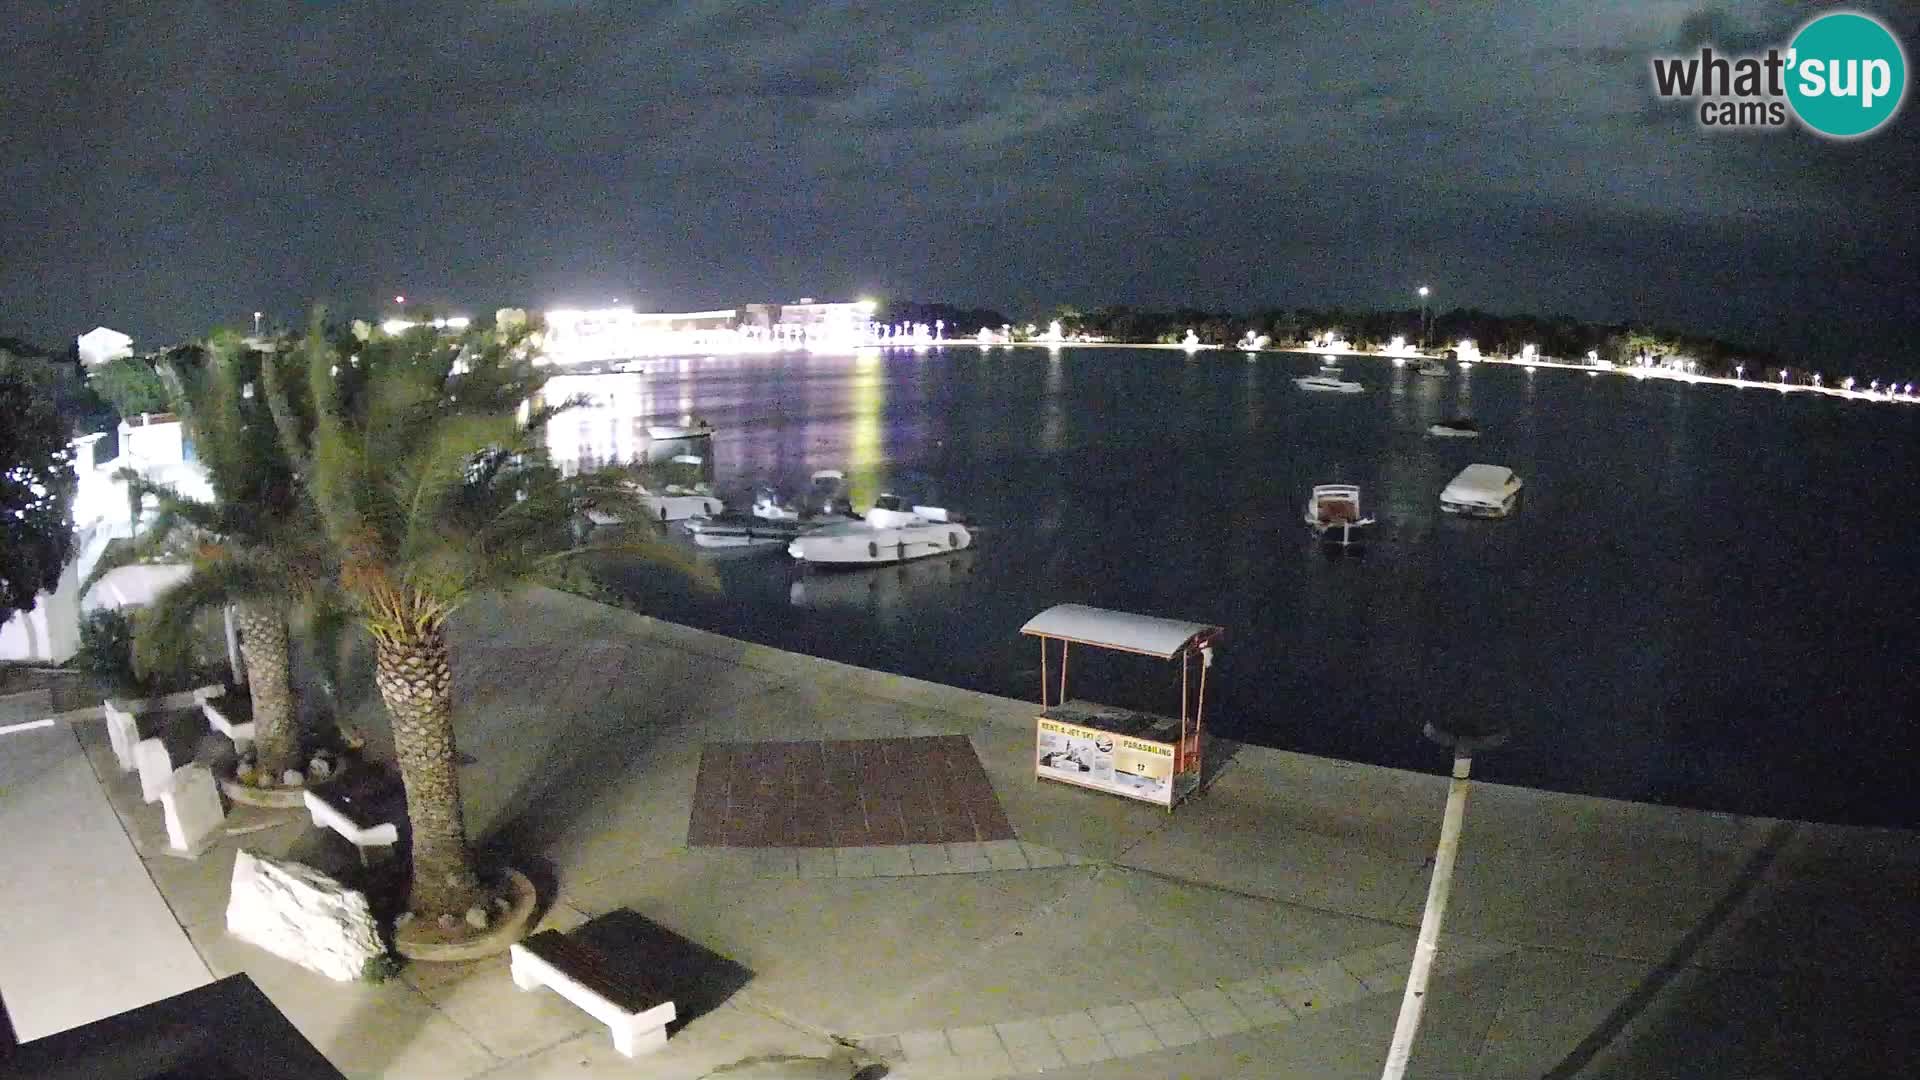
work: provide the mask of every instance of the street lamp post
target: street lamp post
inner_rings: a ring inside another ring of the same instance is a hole
[[[1422,302],[1422,329],[1421,348],[1424,353],[1427,349],[1430,326],[1429,307],[1428,299],[1430,292],[1429,288],[1423,285],[1417,290]]]
[[[1503,731],[1491,729],[1481,731],[1447,730],[1430,723],[1423,730],[1427,738],[1453,749],[1453,768],[1431,880],[1402,1004],[1381,1080],[1400,1080],[1404,1077],[1423,1012],[1429,978],[1449,897],[1468,791],[1471,760],[1474,750],[1498,746],[1506,737]]]

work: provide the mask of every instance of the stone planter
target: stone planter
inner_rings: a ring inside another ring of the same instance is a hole
[[[240,782],[230,766],[217,777],[222,793],[234,803],[259,808],[304,810],[303,794],[309,785],[289,786],[276,785],[270,788],[254,786]],[[351,772],[354,767],[354,758],[339,756],[335,770],[324,784]]]
[[[395,952],[411,960],[429,962],[458,962],[475,960],[506,953],[509,946],[527,937],[538,898],[531,880],[516,870],[507,868],[500,872],[507,880],[507,894],[512,906],[504,913],[497,913],[487,931],[477,931],[463,922],[450,931],[416,919],[396,928],[393,935]]]

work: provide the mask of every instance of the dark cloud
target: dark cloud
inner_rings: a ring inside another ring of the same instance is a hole
[[[0,189],[9,230],[0,279],[0,328],[54,340],[104,322],[156,344],[262,308],[290,320],[313,298],[364,309],[395,292],[466,307],[620,300],[661,308],[864,291],[1017,308],[1039,303],[1394,304],[1428,281],[1446,303],[1676,321],[1793,348],[1912,339],[1913,240],[1913,119],[1860,144],[1831,144],[1799,132],[1712,136],[1649,95],[1648,58],[1702,40],[1735,51],[1782,41],[1807,11],[1771,1],[1723,9],[1514,0],[1433,11],[1426,4],[881,4],[772,2],[455,4],[441,0],[404,5],[26,5],[4,30],[8,147]]]

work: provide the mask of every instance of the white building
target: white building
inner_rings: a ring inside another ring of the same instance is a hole
[[[101,326],[77,337],[76,344],[80,359],[85,367],[92,368],[116,359],[132,356],[132,338],[120,332]]]
[[[129,467],[153,481],[167,484],[191,498],[210,502],[214,496],[205,469],[189,459],[191,450],[178,418],[170,414],[150,414],[123,420],[119,426],[121,455],[107,462],[96,462],[95,453],[104,433],[85,436],[72,442],[77,483],[72,504],[74,543],[72,555],[54,591],[41,593],[33,611],[17,614],[0,626],[0,659],[61,664],[72,657],[79,648],[79,622],[85,613],[98,609],[144,604],[186,574],[185,566],[137,566],[118,569],[82,595],[79,584],[90,574],[112,539],[134,537],[149,518],[145,507],[140,520],[135,521],[125,481],[115,475]]]
[[[817,349],[849,348],[874,342],[878,337],[872,319],[876,306],[872,301],[840,302],[819,302],[809,297],[789,304],[749,304],[742,310],[741,329],[751,338],[784,345]]]
[[[744,307],[694,312],[637,312],[628,307],[593,309],[557,309],[546,312],[541,342],[546,363],[567,366],[635,358],[710,353],[772,352],[788,349],[831,350],[851,349],[877,341],[872,302],[820,303],[808,298],[794,304],[749,304]]]
[[[600,309],[556,309],[545,312],[542,342],[545,361],[566,366],[697,351],[734,351],[739,339],[735,309],[677,313],[641,313],[624,306]]]

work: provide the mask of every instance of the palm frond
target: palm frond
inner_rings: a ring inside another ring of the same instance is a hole
[[[389,477],[394,505],[400,512],[403,526],[396,538],[398,553],[403,559],[410,552],[429,550],[433,535],[444,526],[449,503],[468,482],[470,468],[476,459],[516,436],[512,417],[455,415],[440,419],[414,457],[394,464]]]
[[[719,591],[722,586],[717,572],[711,563],[698,559],[690,550],[671,543],[652,525],[636,525],[597,530],[587,543],[565,551],[551,553],[540,562],[539,573],[543,575],[560,572],[562,567],[609,557],[641,562],[653,568],[667,571],[708,592]]]
[[[234,600],[271,598],[280,595],[245,561],[220,555],[195,559],[188,577],[160,594],[136,619],[135,653],[136,667],[143,673],[177,671],[183,669],[191,655],[195,637],[194,620],[203,612],[223,607]]]

